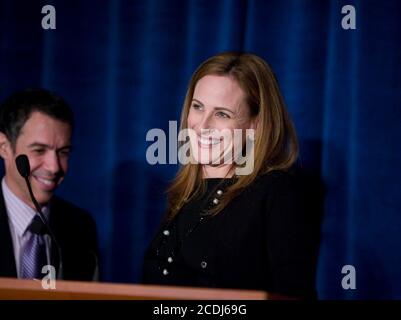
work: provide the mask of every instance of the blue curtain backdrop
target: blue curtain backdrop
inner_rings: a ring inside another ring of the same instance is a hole
[[[401,169],[401,3],[397,1],[317,1],[311,0],[227,1],[9,1],[0,1],[0,99],[6,98],[12,91],[26,87],[40,86],[53,90],[66,98],[75,110],[77,124],[74,139],[75,147],[68,176],[58,194],[89,210],[97,222],[102,256],[101,263],[103,280],[117,282],[139,282],[142,255],[157,227],[165,205],[164,190],[177,169],[176,165],[149,165],[146,160],[146,132],[154,127],[168,131],[168,120],[178,120],[188,80],[198,64],[208,57],[221,51],[240,50],[250,51],[264,57],[275,70],[301,142],[301,161],[306,171],[319,178],[324,186],[323,217],[317,279],[319,297],[323,299],[401,299],[401,200],[400,193]],[[56,30],[42,30],[41,7],[50,3],[56,7]],[[341,7],[349,4],[356,8],[356,30],[343,30]],[[356,290],[344,290],[341,285],[343,265],[354,265],[356,272]]]

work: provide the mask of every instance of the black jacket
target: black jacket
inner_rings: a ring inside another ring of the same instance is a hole
[[[62,261],[62,279],[67,280],[73,280],[88,281],[93,280],[97,272],[98,260],[98,253],[96,227],[94,222],[88,213],[72,204],[57,197],[53,197],[50,203],[50,213],[49,224],[61,249]],[[0,277],[17,277],[16,267],[13,246],[5,204],[1,186],[0,189]],[[51,256],[52,265],[56,267],[57,278],[59,274],[59,263],[57,250],[53,244]]]
[[[317,245],[309,229],[311,225],[303,201],[302,185],[294,172],[273,172],[260,177],[237,197],[221,212],[213,218],[205,218],[199,223],[201,211],[220,196],[217,192],[228,179],[207,179],[207,191],[205,195],[186,204],[171,223],[164,222],[146,253],[143,270],[143,282],[157,284],[210,287],[266,290],[273,293],[310,298],[315,298],[314,275]],[[211,198],[207,194],[212,194]]]

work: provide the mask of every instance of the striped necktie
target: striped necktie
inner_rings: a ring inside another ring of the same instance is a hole
[[[45,232],[46,228],[38,215],[35,215],[31,223],[27,228],[28,238],[23,248],[23,253],[21,259],[21,278],[30,279],[41,279],[42,275],[41,271],[43,266],[47,264],[46,245],[44,237]]]

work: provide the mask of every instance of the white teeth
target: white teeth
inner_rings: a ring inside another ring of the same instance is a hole
[[[204,137],[200,137],[199,139],[198,137],[198,140],[201,144],[206,145],[214,145],[219,143],[221,141],[218,139],[208,138]]]
[[[53,185],[53,181],[51,180],[44,179],[42,178],[36,177],[38,180],[48,186],[49,186]]]

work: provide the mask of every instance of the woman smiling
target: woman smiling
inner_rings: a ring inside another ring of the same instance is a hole
[[[143,282],[157,284],[266,290],[281,297],[314,297],[314,246],[308,230],[308,221],[294,164],[297,159],[298,149],[296,134],[272,71],[265,61],[256,55],[245,53],[223,53],[210,58],[200,65],[191,78],[185,100],[181,117],[181,129],[191,130],[190,141],[192,161],[180,168],[168,191],[168,205],[166,217],[145,255]],[[245,166],[253,163],[245,174],[238,174],[243,166],[237,159],[245,156]],[[238,152],[234,151],[239,139],[235,139],[236,130],[242,133],[239,145],[243,148]]]

